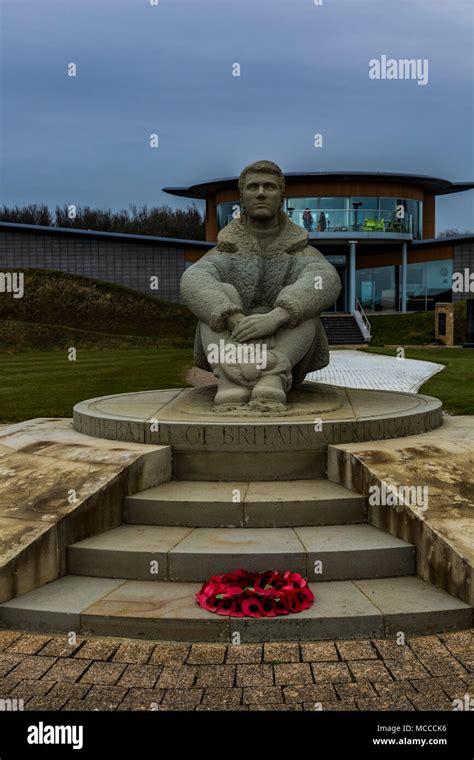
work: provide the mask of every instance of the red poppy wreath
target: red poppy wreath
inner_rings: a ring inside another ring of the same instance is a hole
[[[299,612],[309,608],[314,603],[314,595],[308,586],[307,580],[299,574],[288,571],[282,573],[272,570],[257,572],[240,569],[220,576],[213,576],[205,582],[196,596],[197,603],[206,610],[222,615],[236,617],[272,617]]]

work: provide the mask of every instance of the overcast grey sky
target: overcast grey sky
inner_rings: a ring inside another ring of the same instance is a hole
[[[163,186],[185,185],[209,179],[237,175],[245,164],[263,157],[279,162],[284,171],[349,170],[412,172],[461,181],[474,180],[473,117],[474,54],[473,0],[322,0],[322,6],[311,0],[159,0],[157,7],[145,0],[4,0],[2,32],[2,139],[4,155],[1,202],[8,205],[32,203],[89,205],[95,207],[126,208],[132,203],[183,205],[189,203],[160,192]],[[412,80],[370,80],[368,60],[381,57],[429,59],[429,81],[425,87]],[[474,228],[474,191],[438,199],[438,227]],[[312,146],[314,133],[323,133],[323,149]],[[159,134],[159,148],[151,149],[148,136]],[[66,74],[69,62],[77,65],[77,77]],[[241,64],[241,77],[231,76],[234,62]]]

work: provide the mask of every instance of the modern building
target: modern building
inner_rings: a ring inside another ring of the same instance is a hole
[[[200,241],[131,234],[95,231],[71,228],[63,228],[5,222],[0,222],[0,272],[11,268],[52,269],[116,284],[131,288],[159,298],[176,302],[180,300],[179,287],[181,277],[190,261],[197,256],[202,256],[213,244]]]
[[[292,220],[308,230],[310,242],[332,262],[340,274],[343,288],[334,311],[353,313],[360,304],[366,312],[433,310],[437,301],[452,301],[452,273],[467,268],[474,272],[474,238],[470,236],[435,239],[435,202],[437,196],[473,190],[474,183],[456,183],[433,177],[411,174],[368,172],[285,173],[286,193],[284,208]],[[176,196],[206,200],[206,239],[215,242],[219,230],[239,212],[238,177],[208,181],[187,187],[164,187],[164,191]],[[199,253],[189,255],[188,262],[199,258]]]
[[[468,294],[451,290],[453,272],[474,272],[474,235],[435,239],[435,201],[437,196],[473,190],[474,183],[455,183],[436,178],[410,174],[342,172],[286,173],[285,209],[294,222],[307,228],[310,240],[337,268],[343,284],[342,292],[325,326],[332,329],[334,342],[360,342],[360,338],[367,339],[363,313],[418,311],[433,310],[436,303],[463,299]],[[171,195],[204,200],[206,205],[206,241],[201,241],[0,222],[0,272],[8,268],[40,268],[53,269],[124,285],[160,298],[180,302],[179,285],[182,272],[214,245],[219,230],[239,212],[238,177],[208,181],[188,187],[163,187]],[[350,321],[343,314],[355,314],[354,336],[350,336]],[[150,287],[157,277],[159,288]]]

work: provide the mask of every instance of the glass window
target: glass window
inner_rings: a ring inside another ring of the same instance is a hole
[[[396,208],[396,204],[397,202],[395,198],[388,198],[382,197],[380,198],[379,199],[379,204],[380,210],[385,210],[394,212]]]
[[[348,208],[348,204],[349,198],[340,196],[342,197],[319,197],[319,209],[342,209],[344,210]]]
[[[284,207],[292,221],[310,232],[346,232],[355,231],[372,232],[376,234],[393,232],[411,233],[415,239],[422,239],[422,202],[397,198],[360,196],[322,196],[320,197],[291,197],[286,199]],[[235,201],[218,205],[218,228],[220,229],[230,222],[240,205]],[[400,205],[405,210],[402,219],[399,212]]]
[[[361,209],[376,210],[378,209],[378,197],[351,197],[350,199],[352,208],[354,207],[353,204],[355,203],[362,204],[358,207]]]
[[[407,285],[413,286],[414,288],[419,287],[424,287],[424,263],[415,263],[413,264],[408,264],[407,269]]]
[[[233,202],[222,203],[217,206],[217,211],[218,231],[224,227],[233,220],[234,216],[238,213],[240,209],[240,205],[238,201],[231,201]]]
[[[362,269],[356,271],[356,284],[357,296],[363,308],[372,311],[373,309],[373,282],[372,269]]]
[[[373,279],[374,283],[374,309],[378,311],[383,311],[387,310],[392,311],[396,310],[398,301],[397,296],[397,288],[395,270],[396,266],[386,266],[373,269],[374,277]]]
[[[356,275],[356,285],[357,297],[365,310],[372,311],[395,311],[398,309],[399,289],[399,266],[388,266],[357,270]]]
[[[378,201],[378,197],[350,197],[350,216],[349,221],[350,229],[357,231],[374,232],[383,230],[379,223]]]
[[[318,228],[318,219],[319,215],[318,208],[318,198],[288,198],[287,200],[286,207],[289,218],[295,223],[304,228],[310,233]]]
[[[436,261],[426,262],[425,267],[426,267],[425,282],[426,282],[427,310],[433,310],[437,302],[452,302],[452,280],[453,260],[440,260]]]
[[[451,288],[453,264],[452,260],[432,261],[409,264],[407,268],[407,310],[412,311],[434,310],[436,302],[452,302],[452,292]]]
[[[348,197],[341,197],[322,197],[318,198],[318,207],[317,230],[321,232],[342,231],[347,230],[348,222],[347,216],[348,202]]]
[[[408,231],[410,231],[415,239],[422,239],[421,218],[421,209],[422,205],[421,202],[414,200],[405,201],[408,218],[407,220],[408,224]]]
[[[304,198],[300,197],[298,198],[291,198],[287,199],[287,208],[289,209],[291,208],[295,210],[302,211],[307,207],[313,208],[317,208],[317,198]]]

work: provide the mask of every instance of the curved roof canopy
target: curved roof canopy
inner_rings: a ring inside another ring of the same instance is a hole
[[[320,172],[284,173],[287,181],[329,180],[344,181],[366,181],[397,182],[422,187],[426,192],[438,195],[442,195],[474,189],[474,182],[451,182],[447,180],[423,175],[409,174],[403,173],[340,171],[329,172],[319,171]],[[176,196],[205,199],[219,190],[237,187],[238,177],[211,180],[186,187],[163,187],[163,191]]]

